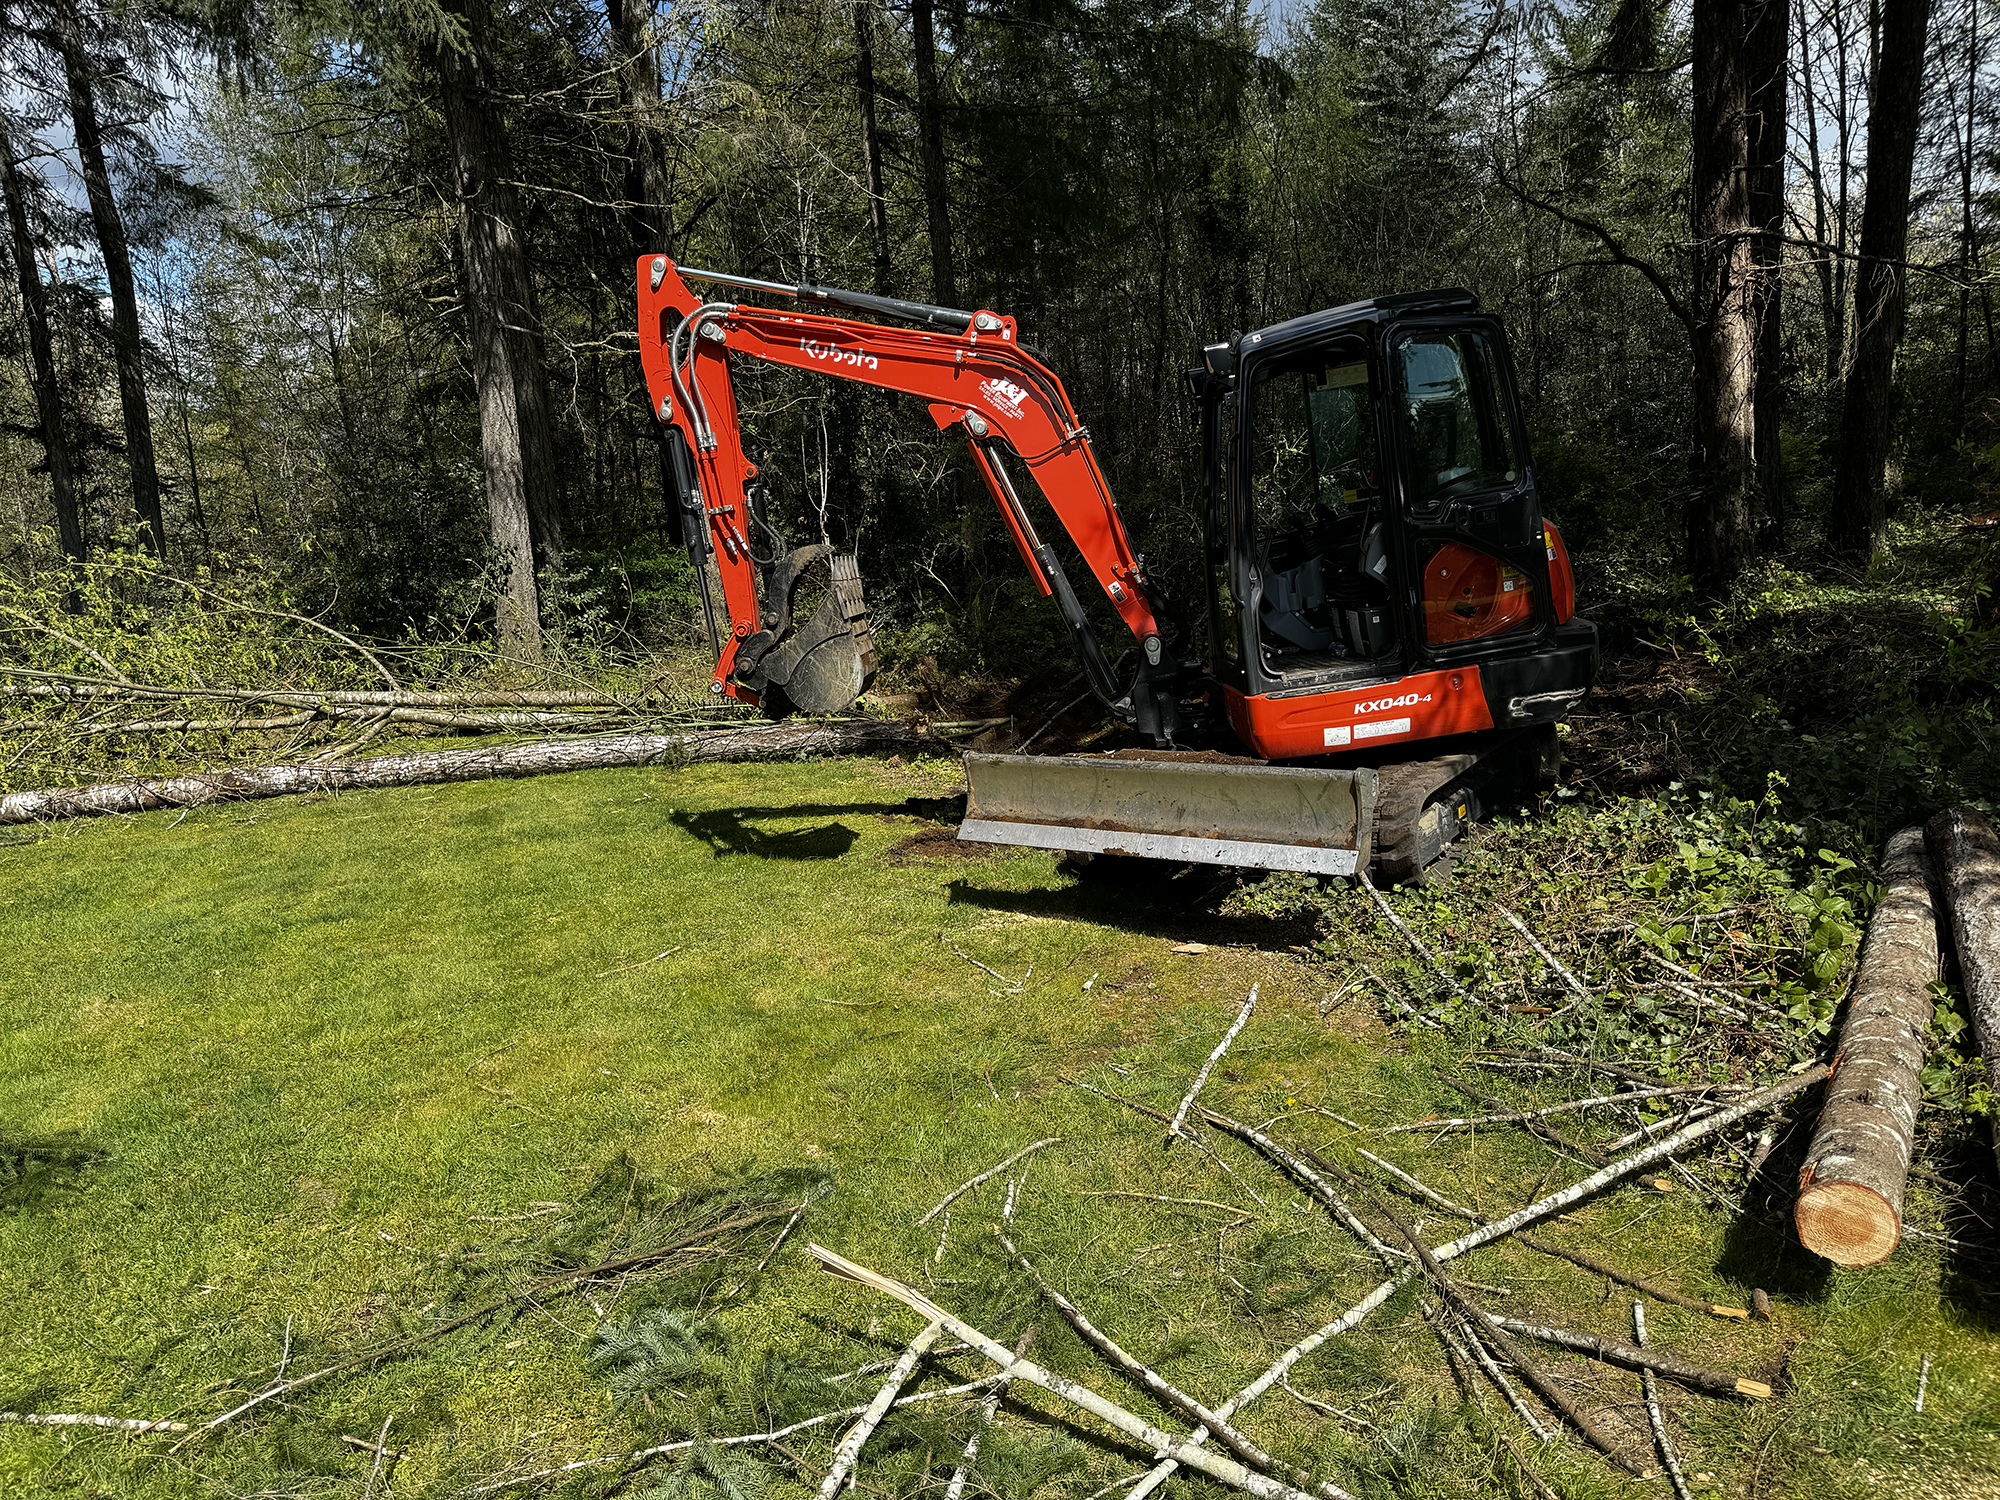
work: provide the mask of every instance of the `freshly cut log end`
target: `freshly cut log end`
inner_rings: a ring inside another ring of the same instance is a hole
[[[1802,1245],[1817,1254],[1843,1267],[1862,1267],[1882,1263],[1896,1248],[1900,1239],[1900,1216],[1881,1194],[1857,1182],[1831,1181],[1808,1186],[1796,1202],[1794,1219]]]
[[[1902,829],[1889,840],[1883,858],[1884,893],[1871,918],[1840,1032],[1840,1057],[1806,1156],[1793,1220],[1804,1247],[1842,1266],[1873,1265],[1888,1257],[1900,1239],[1900,1216],[1922,1090],[1921,1077],[1933,1007],[1929,986],[1939,973],[1939,939],[1922,828]]]

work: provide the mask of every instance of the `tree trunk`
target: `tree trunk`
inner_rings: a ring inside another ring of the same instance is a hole
[[[1983,815],[1966,807],[1954,807],[1937,814],[1925,828],[1926,843],[1948,913],[1960,969],[1961,981],[1992,1094],[2000,1099],[2000,838]],[[1996,1160],[2000,1160],[2000,1121],[1994,1123]]]
[[[55,0],[53,35],[62,60],[78,155],[95,234],[103,259],[111,302],[113,343],[126,442],[127,463],[136,511],[148,527],[155,554],[165,558],[166,538],[144,372],[142,335],[130,259],[123,223],[109,182],[95,97],[95,79],[86,48],[77,0]]]
[[[28,329],[39,435],[44,447],[60,541],[65,554],[80,563],[86,556],[61,395],[49,325],[47,295],[35,258],[34,243],[27,214],[26,185],[13,149],[10,122],[0,116],[0,192],[4,197],[12,239],[14,260]]]
[[[1693,183],[1692,202],[1695,375],[1695,493],[1688,526],[1689,561],[1698,585],[1711,593],[1724,587],[1741,571],[1753,548],[1761,447],[1775,448],[1776,432],[1759,444],[1759,404],[1773,404],[1775,382],[1760,382],[1767,303],[1775,319],[1775,292],[1767,286],[1771,233],[1758,216],[1781,208],[1785,42],[1789,14],[1786,0],[1696,0],[1693,15]]]
[[[1912,826],[1889,839],[1882,864],[1886,890],[1872,917],[1840,1036],[1838,1069],[1830,1082],[1806,1158],[1794,1218],[1802,1245],[1843,1267],[1873,1265],[1887,1258],[1900,1241],[1902,1203],[1922,1089],[1920,1078],[1934,1006],[1927,987],[1939,974],[1938,928],[1923,830]]]
[[[1868,128],[1867,177],[1855,281],[1854,349],[1844,391],[1833,499],[1832,540],[1848,555],[1872,560],[1885,546],[1887,510],[1884,474],[1889,445],[1894,366],[1904,319],[1911,175],[1919,121],[1929,0],[1883,0],[1880,75],[1874,79]]]
[[[1757,342],[1753,400],[1753,459],[1757,498],[1761,506],[1760,542],[1771,549],[1782,543],[1787,498],[1782,452],[1782,277],[1788,132],[1790,7],[1786,0],[1770,0],[1754,18],[1745,44],[1750,77],[1747,197],[1755,238],[1750,242],[1755,273],[1752,293]]]
[[[115,813],[124,814],[312,792],[334,792],[515,777],[661,763],[738,761],[937,750],[938,744],[901,721],[851,720],[767,725],[689,734],[639,734],[371,757],[345,763],[251,767],[185,776],[0,795],[0,826]]]
[[[506,129],[492,90],[488,0],[465,0],[448,8],[465,22],[465,52],[443,45],[433,53],[455,167],[460,286],[478,398],[491,537],[506,574],[498,628],[504,652],[532,659],[540,654],[540,627],[536,564],[560,566],[562,539],[555,498],[555,474],[530,277],[512,181],[513,165]]]
[[[935,302],[954,308],[959,301],[948,208],[949,190],[944,140],[942,101],[937,71],[933,0],[912,0],[914,67],[916,77],[921,161]]]
[[[653,14],[652,0],[605,0],[617,54],[617,72],[621,105],[627,116],[629,162],[626,174],[626,214],[634,255],[654,252],[675,253],[671,181],[666,162],[666,123],[657,52],[649,29]]]
[[[856,86],[858,95],[870,234],[873,248],[873,289],[877,295],[892,295],[892,268],[883,179],[882,154],[876,119],[876,90],[873,61],[873,0],[853,0],[856,47]]]

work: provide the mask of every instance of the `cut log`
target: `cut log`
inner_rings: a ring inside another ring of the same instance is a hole
[[[1886,891],[1872,915],[1840,1036],[1839,1058],[1802,1170],[1794,1220],[1802,1245],[1841,1266],[1866,1266],[1886,1260],[1900,1241],[1902,1205],[1922,1087],[1920,1077],[1934,1004],[1927,988],[1939,974],[1939,944],[1923,830],[1912,826],[1891,837],[1882,860]]]
[[[225,769],[199,774],[0,795],[0,826],[315,792],[347,791],[526,776],[667,762],[720,762],[917,751],[932,747],[932,741],[901,720],[793,722],[683,734],[633,734],[377,757],[324,765],[292,764]]]
[[[1946,907],[1971,1020],[1993,1094],[2000,1098],[2000,838],[1984,815],[1965,807],[1952,807],[1936,815],[1926,827],[1926,844]],[[1995,1124],[1996,1161],[2000,1161],[2000,1121]]]

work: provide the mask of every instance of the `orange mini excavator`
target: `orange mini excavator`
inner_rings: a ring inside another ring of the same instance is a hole
[[[1446,290],[1376,298],[1293,319],[1204,348],[1187,378],[1202,418],[1207,660],[1184,660],[1174,612],[1128,535],[1083,423],[1058,379],[1005,315],[695,270],[652,255],[637,262],[638,334],[684,539],[701,586],[717,660],[711,690],[777,714],[845,710],[867,685],[876,661],[855,560],[824,546],[789,547],[767,519],[757,467],[745,457],[731,359],[757,359],[920,397],[940,429],[962,435],[1033,580],[1064,617],[1095,696],[1153,746],[1097,755],[967,755],[970,797],[961,839],[1348,876],[1372,865],[1383,879],[1416,879],[1493,799],[1553,783],[1557,721],[1584,696],[1598,668],[1596,628],[1573,614],[1574,584],[1561,536],[1542,518],[1504,330],[1466,291]],[[1028,474],[1137,652],[1129,680],[1097,638],[1066,566],[1023,497],[1017,475]],[[706,580],[713,559],[730,627],[719,631]],[[784,305],[704,299],[690,280]],[[806,577],[826,580],[816,609],[793,608]]]

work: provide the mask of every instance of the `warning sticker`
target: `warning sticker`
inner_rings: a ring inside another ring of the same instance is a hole
[[[1353,738],[1358,740],[1404,734],[1411,732],[1411,720],[1406,717],[1366,723],[1353,726]]]
[[[1351,744],[1351,730],[1345,726],[1327,727],[1324,731],[1324,747],[1345,746]]]

